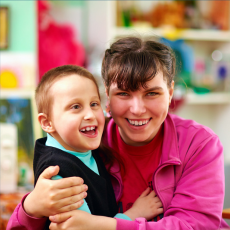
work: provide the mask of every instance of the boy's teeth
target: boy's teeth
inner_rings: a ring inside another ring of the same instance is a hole
[[[129,123],[136,126],[141,126],[146,124],[150,121],[148,120],[141,121],[137,121],[129,120],[128,118]]]
[[[84,131],[82,132],[86,131],[95,130],[95,126],[91,126],[93,127],[87,127],[80,130],[80,131]]]

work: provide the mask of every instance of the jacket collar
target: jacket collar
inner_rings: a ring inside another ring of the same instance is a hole
[[[164,122],[164,135],[163,140],[162,153],[161,157],[160,164],[169,163],[181,164],[181,161],[179,155],[179,149],[178,145],[177,134],[175,124],[173,119],[173,115],[169,114],[168,114]],[[114,121],[115,120],[111,119],[108,124],[108,130],[111,130],[114,125]],[[112,166],[111,171],[115,171],[113,172],[119,171],[119,166],[120,165],[116,164]],[[108,135],[107,137],[107,141],[109,146],[113,145],[112,144],[112,138],[108,138]]]
[[[168,114],[164,122],[164,135],[163,140],[162,153],[161,160],[160,164],[168,163],[172,163],[181,164],[181,160],[180,160],[178,143],[177,134],[175,124],[173,119],[173,115],[169,114]]]

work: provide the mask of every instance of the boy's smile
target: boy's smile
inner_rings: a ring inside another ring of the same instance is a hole
[[[51,111],[50,122],[53,128],[52,132],[50,133],[62,146],[68,150],[80,152],[84,152],[95,149],[99,147],[104,126],[104,115],[100,104],[100,100],[96,86],[93,81],[85,77],[80,76],[73,74],[62,78],[53,84],[50,90],[50,95],[53,99]]]
[[[93,138],[97,136],[98,134],[97,130],[97,126],[86,126],[88,127],[84,127],[80,129],[80,132],[82,132],[82,134],[88,137]]]

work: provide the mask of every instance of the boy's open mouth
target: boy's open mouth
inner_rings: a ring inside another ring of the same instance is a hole
[[[80,129],[80,133],[81,131],[83,134],[90,135],[95,135],[96,133],[96,131],[97,127],[95,126],[86,126],[88,127],[84,127]]]

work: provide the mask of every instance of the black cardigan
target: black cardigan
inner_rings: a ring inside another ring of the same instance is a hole
[[[105,216],[112,217],[116,214],[118,210],[114,193],[109,174],[106,169],[97,149],[92,151],[92,154],[97,164],[99,173],[100,175],[97,174],[89,168],[79,159],[75,156],[53,147],[45,146],[46,138],[41,138],[36,141],[35,146],[35,150],[33,166],[34,169],[35,185],[40,175],[47,167],[52,166],[59,165],[60,169],[58,175],[62,176],[63,178],[68,177],[77,176],[82,178],[84,182],[88,187],[87,196],[85,199],[87,203],[92,214]],[[46,229],[49,229],[49,219],[47,222]]]

